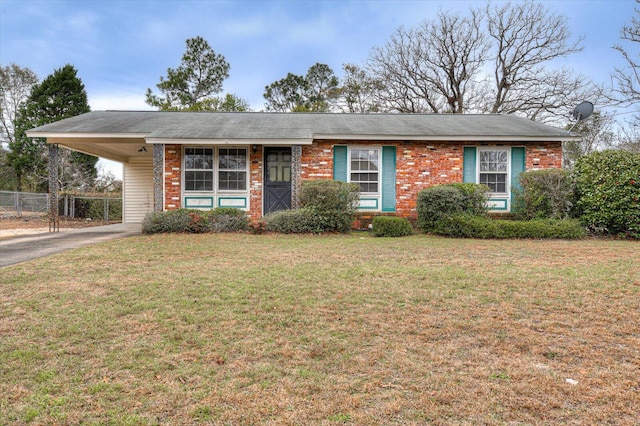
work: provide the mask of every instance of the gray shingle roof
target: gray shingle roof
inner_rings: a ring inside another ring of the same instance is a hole
[[[128,111],[95,111],[32,129],[28,134],[41,137],[80,134],[98,134],[105,135],[136,134],[152,140],[193,139],[286,140],[322,138],[371,139],[381,138],[460,140],[486,140],[490,138],[514,140],[522,139],[555,140],[568,140],[577,138],[569,132],[512,115],[473,114],[354,114],[288,113],[226,113],[192,112]]]

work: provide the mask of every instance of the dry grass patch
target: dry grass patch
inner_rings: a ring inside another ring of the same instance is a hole
[[[609,241],[472,241],[417,236],[400,239],[369,238],[365,233],[348,236],[260,236],[226,234],[141,236],[93,246],[3,269],[0,293],[0,424],[321,424],[637,424],[640,420],[640,273],[637,242]]]

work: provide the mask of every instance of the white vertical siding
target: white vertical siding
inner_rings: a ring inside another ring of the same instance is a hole
[[[153,211],[154,199],[153,168],[153,160],[150,156],[149,158],[136,158],[124,164],[123,195],[123,223],[141,223],[146,214]]]

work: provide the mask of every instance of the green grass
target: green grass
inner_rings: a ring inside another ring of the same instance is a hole
[[[354,235],[298,236],[229,234],[140,236],[84,248],[0,270],[0,424],[139,424],[478,424],[637,423],[640,406],[640,273],[637,242],[607,240],[563,241],[495,241],[459,240],[419,236],[394,239]]]

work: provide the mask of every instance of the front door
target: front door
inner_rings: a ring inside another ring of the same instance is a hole
[[[287,210],[291,208],[291,147],[265,147],[264,154],[265,165],[264,168],[264,215],[281,210]]]

